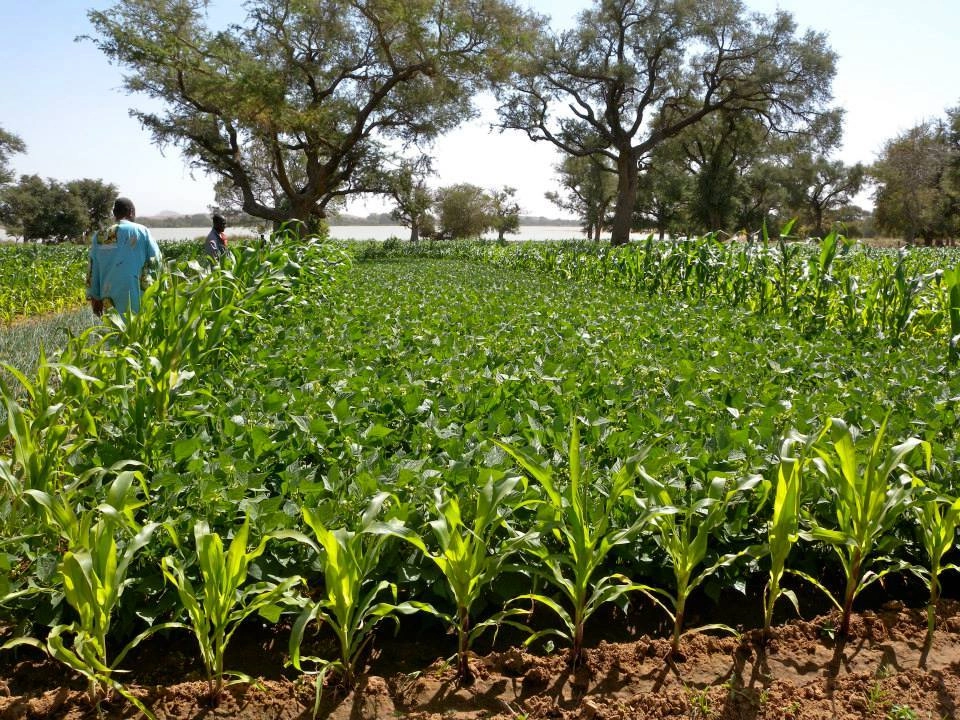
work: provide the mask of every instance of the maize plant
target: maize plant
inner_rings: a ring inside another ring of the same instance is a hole
[[[659,481],[641,470],[641,476],[645,501],[653,512],[652,523],[658,542],[666,555],[674,576],[675,590],[673,594],[661,589],[654,591],[669,603],[669,607],[659,602],[674,622],[671,643],[671,655],[678,654],[685,618],[686,604],[692,592],[710,577],[748,554],[756,554],[759,550],[751,547],[723,555],[706,567],[701,567],[707,557],[711,536],[723,526],[732,507],[748,498],[748,494],[759,485],[761,478],[753,475],[730,481],[721,474],[710,477],[705,483],[692,479],[677,478],[669,481]],[[721,624],[710,624],[687,631],[692,632],[710,629],[717,629],[735,633],[734,629]]]
[[[397,603],[397,589],[395,584],[375,577],[387,535],[375,529],[375,519],[388,495],[381,493],[374,497],[361,517],[359,530],[353,531],[343,528],[331,530],[324,525],[319,516],[307,507],[302,508],[304,521],[312,532],[312,537],[292,531],[281,531],[277,536],[297,539],[316,551],[325,580],[315,596],[303,601],[303,608],[292,628],[289,642],[290,662],[297,670],[316,674],[315,716],[318,710],[323,682],[330,671],[340,671],[343,688],[349,690],[354,686],[361,657],[379,623],[400,613],[411,614],[420,609],[410,603]],[[301,647],[306,629],[311,622],[328,625],[336,637],[340,657],[332,659],[303,655]],[[392,602],[381,600],[386,593]]]
[[[848,637],[850,617],[854,600],[863,590],[889,573],[903,568],[903,564],[891,563],[879,571],[870,569],[878,553],[886,554],[897,541],[892,531],[895,524],[910,505],[913,471],[901,463],[915,450],[923,450],[929,466],[930,444],[913,437],[884,452],[883,445],[886,427],[886,419],[881,425],[867,454],[861,458],[857,451],[855,431],[840,418],[831,418],[813,448],[816,456],[812,461],[822,477],[828,507],[821,517],[807,511],[807,529],[800,536],[826,543],[835,551],[840,560],[845,580],[845,591],[840,601],[817,579],[803,573],[798,573],[823,591],[841,613],[839,636],[844,639]]]
[[[569,476],[565,485],[558,484],[550,467],[509,444],[497,442],[545,492],[541,513],[543,521],[524,549],[542,565],[533,571],[557,590],[568,604],[569,609],[544,593],[529,593],[515,599],[528,599],[552,609],[564,626],[535,632],[527,641],[527,645],[548,635],[556,635],[571,643],[569,659],[572,666],[579,662],[583,649],[585,624],[600,607],[635,591],[649,593],[649,587],[634,582],[620,572],[607,572],[606,560],[615,548],[632,542],[659,514],[673,512],[669,509],[647,510],[641,507],[633,491],[636,470],[633,464],[619,464],[613,469],[610,485],[603,493],[591,493],[596,481],[581,463],[578,419],[573,420],[568,452]],[[618,505],[625,500],[634,500],[639,513],[627,527],[615,527],[614,518]]]
[[[768,531],[768,549],[770,560],[769,580],[764,589],[764,636],[769,637],[775,603],[782,596],[787,597],[799,614],[799,607],[796,595],[792,590],[782,588],[781,583],[786,567],[786,560],[799,537],[800,505],[803,471],[805,463],[804,452],[794,455],[797,449],[803,450],[802,445],[808,440],[802,436],[794,435],[784,440],[781,446],[771,519]]]
[[[130,524],[131,473],[123,474],[111,485],[107,503],[95,510],[84,510],[78,514],[60,501],[36,490],[29,491],[34,499],[49,511],[49,521],[68,542],[59,567],[64,596],[77,615],[72,623],[53,626],[43,642],[31,637],[14,638],[2,647],[7,649],[26,644],[39,648],[85,677],[88,684],[88,698],[97,707],[110,690],[118,692],[148,717],[153,717],[149,710],[117,680],[118,668],[130,650],[156,632],[175,627],[175,622],[153,625],[135,637],[113,657],[108,651],[108,635],[113,617],[125,588],[134,580],[127,575],[137,551],[149,543],[158,525],[152,522],[132,532]],[[118,533],[122,538],[122,545],[117,542]]]
[[[292,589],[302,582],[299,576],[288,577],[278,582],[259,582],[247,585],[250,563],[264,553],[269,537],[264,537],[253,550],[248,549],[249,521],[245,520],[234,536],[226,550],[220,536],[211,530],[205,521],[198,521],[194,527],[197,566],[200,573],[201,587],[197,589],[188,576],[186,564],[171,555],[162,559],[163,574],[175,588],[189,621],[189,625],[177,624],[180,628],[189,627],[197,641],[205,671],[211,700],[216,700],[226,686],[239,682],[251,682],[250,678],[242,673],[225,670],[225,656],[229,642],[242,622],[256,612],[274,621],[279,617],[281,606],[289,601]],[[177,542],[173,528],[167,528],[172,538]],[[225,683],[228,674],[235,679]]]
[[[927,608],[927,635],[925,643],[928,647],[932,643],[936,622],[936,608],[940,598],[941,588],[940,574],[948,570],[959,571],[960,567],[952,563],[944,563],[944,557],[954,549],[960,516],[960,498],[956,499],[943,496],[929,488],[922,487],[920,495],[910,509],[917,519],[919,536],[927,557],[928,567],[915,569],[916,574],[926,583],[930,593]]]
[[[507,618],[521,611],[515,609],[506,611],[476,625],[472,624],[471,610],[481,593],[507,566],[507,562],[530,537],[512,530],[507,523],[508,515],[530,504],[512,494],[521,479],[514,477],[495,483],[491,479],[477,492],[473,522],[465,522],[459,500],[454,496],[445,496],[440,487],[435,490],[435,518],[428,522],[438,551],[431,551],[426,539],[407,526],[382,525],[380,531],[397,535],[415,547],[436,566],[446,581],[456,607],[454,615],[444,614],[425,604],[416,604],[447,622],[457,632],[457,681],[468,684],[473,678],[468,661],[468,653],[474,641],[485,630],[496,627]],[[506,539],[496,537],[505,529],[510,533]]]

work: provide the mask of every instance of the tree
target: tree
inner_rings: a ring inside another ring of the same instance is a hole
[[[581,157],[570,155],[564,158],[555,168],[560,180],[560,191],[550,191],[545,193],[545,197],[560,208],[577,216],[583,225],[584,232],[595,241],[599,241],[602,231],[609,226],[609,211],[616,196],[616,173],[608,159],[601,155]]]
[[[26,152],[26,144],[16,135],[7,131],[0,127],[0,185],[4,185],[10,182],[15,178],[13,172],[9,167],[9,160],[11,155]]]
[[[780,11],[771,17],[747,13],[741,0],[595,0],[594,7],[581,13],[576,27],[557,36],[545,34],[511,84],[498,90],[500,126],[524,131],[532,140],[548,140],[567,154],[580,157],[602,155],[617,165],[618,189],[611,234],[612,244],[627,243],[637,194],[640,165],[656,146],[717,112],[760,118],[767,127],[780,133],[795,130],[812,123],[830,99],[830,87],[835,71],[835,57],[822,34],[811,32],[799,37],[791,15]]]
[[[823,237],[825,233],[824,218],[826,214],[850,204],[863,185],[866,174],[865,167],[859,163],[849,167],[840,160],[831,160],[821,155],[803,154],[794,158],[789,172],[784,174],[793,207],[803,212],[811,234],[817,237]]]
[[[501,190],[491,192],[488,196],[488,227],[498,233],[498,241],[503,242],[506,233],[514,234],[519,233],[520,221],[520,207],[513,198],[516,192],[516,188],[505,186]]]
[[[81,234],[93,231],[108,223],[112,220],[112,212],[113,204],[118,194],[116,185],[105,183],[101,180],[84,179],[66,182],[66,188],[69,194],[77,198],[85,209],[86,219]]]
[[[947,127],[942,121],[927,121],[912,128],[886,143],[877,161],[869,171],[876,184],[875,198],[875,221],[879,229],[901,235],[909,245],[919,237],[927,244],[955,236],[960,218],[960,201],[950,182],[950,168],[956,160],[957,152],[950,142]]]
[[[297,218],[312,226],[325,217],[332,203],[354,194],[383,191],[381,173],[389,142],[407,144],[428,141],[473,114],[472,95],[508,71],[510,54],[533,30],[537,19],[506,0],[336,0],[308,3],[291,0],[249,0],[244,23],[215,32],[205,25],[206,0],[125,0],[104,11],[89,11],[94,44],[112,60],[129,71],[124,82],[127,91],[145,94],[166,104],[163,113],[131,109],[160,146],[178,145],[194,166],[224,179],[245,213],[277,223]]]
[[[111,217],[112,206],[117,194],[115,186],[91,179],[74,180],[64,184],[52,179],[44,180],[36,175],[22,175],[17,184],[10,184],[0,189],[0,222],[10,234],[22,237],[24,241],[44,240],[52,242],[79,239],[100,226]]]
[[[439,227],[439,235],[444,238],[472,238],[481,236],[490,226],[490,198],[482,188],[468,183],[462,183],[438,189],[436,196],[436,205]]]
[[[71,193],[66,186],[52,179],[45,181],[37,175],[22,175],[18,183],[5,186],[0,192],[0,222],[8,232],[28,242],[39,240],[58,242],[81,237],[88,227],[88,216],[81,197]]]
[[[386,182],[388,193],[396,204],[390,215],[393,220],[410,229],[410,242],[417,242],[422,233],[432,235],[434,230],[434,219],[430,213],[434,200],[433,195],[426,183],[427,176],[432,173],[432,163],[430,157],[422,156],[416,160],[403,160],[397,170],[388,176]]]
[[[635,228],[648,228],[652,225],[662,240],[667,233],[678,234],[685,230],[685,224],[689,222],[689,207],[693,180],[685,154],[680,143],[673,140],[661,144],[652,150],[649,160],[645,165],[638,182],[638,193],[633,224]]]

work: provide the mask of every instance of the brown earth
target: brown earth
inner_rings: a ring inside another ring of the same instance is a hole
[[[645,636],[622,642],[601,641],[591,647],[578,667],[569,669],[563,652],[540,656],[512,646],[472,657],[476,680],[468,687],[457,687],[451,665],[436,658],[449,650],[449,639],[426,633],[418,641],[381,639],[356,689],[347,695],[328,685],[323,694],[320,716],[340,720],[411,718],[418,720],[471,720],[475,718],[629,718],[702,718],[768,720],[936,719],[960,717],[960,602],[941,602],[935,641],[925,654],[923,645],[926,626],[924,613],[891,601],[883,609],[856,614],[847,643],[838,644],[829,629],[836,626],[836,614],[776,626],[766,646],[755,629],[735,638],[691,633],[683,639],[680,656],[669,662],[667,640]],[[127,685],[162,720],[311,718],[314,698],[312,681],[282,671],[286,638],[281,633],[264,631],[235,638],[228,661],[259,680],[229,688],[215,706],[210,703],[188,640],[145,647],[132,662]],[[83,681],[30,649],[15,660],[4,656],[0,665],[0,718],[91,718],[97,716],[86,700]],[[140,714],[127,703],[115,700],[101,708],[105,718],[136,718]]]

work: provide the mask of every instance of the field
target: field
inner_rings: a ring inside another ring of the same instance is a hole
[[[0,456],[0,559],[5,575],[2,717],[82,716],[96,704],[112,716],[309,717],[315,709],[333,717],[953,717],[960,697],[955,676],[960,627],[952,569],[958,516],[956,335],[960,335],[960,282],[948,250],[869,250],[834,236],[815,244],[724,244],[709,238],[661,245],[653,240],[620,250],[583,244],[325,244],[281,236],[266,247],[237,247],[222,271],[178,259],[156,282],[141,315],[84,330],[3,390],[10,431]]]

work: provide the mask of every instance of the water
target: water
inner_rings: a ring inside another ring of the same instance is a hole
[[[393,237],[408,241],[410,233],[408,228],[397,225],[337,225],[330,227],[330,237],[335,239],[374,240],[386,240]],[[543,241],[581,239],[585,237],[578,226],[552,226],[529,225],[520,227],[520,233],[506,235],[506,240],[526,240]],[[202,241],[209,231],[210,227],[152,228],[151,233],[155,239],[166,241]],[[227,238],[256,237],[258,232],[254,229],[243,227],[232,228],[227,227]],[[483,236],[487,239],[496,239],[496,233],[488,233]],[[1,228],[0,229],[0,242],[6,238]],[[605,233],[602,238],[609,241],[609,233]],[[634,237],[644,237],[642,233]]]
[[[330,227],[330,237],[334,239],[355,240],[386,240],[393,237],[408,241],[410,233],[408,228],[397,225],[335,225]],[[584,237],[577,226],[521,226],[519,234],[507,234],[506,240],[536,240],[540,241],[580,239]],[[207,227],[189,227],[185,228],[151,228],[151,233],[155,239],[167,241],[184,240],[198,240],[206,236],[209,231]],[[239,227],[233,230],[228,226],[227,231],[228,240],[235,237],[251,236],[256,237],[256,230]],[[488,233],[484,237],[488,239],[496,239],[496,233]]]

